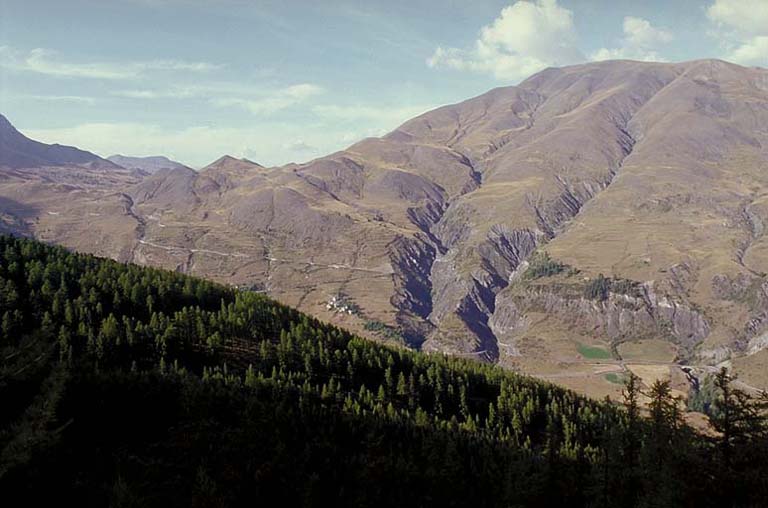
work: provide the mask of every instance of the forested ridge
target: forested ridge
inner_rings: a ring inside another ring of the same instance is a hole
[[[0,487],[4,507],[74,502],[77,506],[533,506],[751,507],[768,506],[768,434],[764,417],[765,399],[750,397],[733,387],[725,372],[713,380],[712,435],[700,435],[683,424],[681,406],[672,396],[667,382],[644,388],[631,376],[621,404],[587,399],[567,390],[477,362],[386,347],[318,321],[260,295],[167,271],[123,264],[24,239],[0,236]],[[647,412],[638,406],[641,390],[652,398]]]

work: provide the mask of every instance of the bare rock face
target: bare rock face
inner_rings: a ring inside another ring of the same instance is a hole
[[[574,292],[572,287],[567,288],[537,284],[532,286],[520,285],[511,287],[497,296],[495,311],[490,321],[491,328],[507,349],[505,353],[512,356],[519,354],[516,342],[527,334],[535,333],[536,325],[527,317],[531,314],[544,314],[551,320],[559,321],[563,327],[604,339],[615,346],[623,341],[653,338],[663,338],[679,346],[679,355],[689,357],[698,345],[709,335],[710,327],[703,315],[686,305],[658,294],[651,283],[636,285],[631,294],[609,291],[603,299],[585,298],[581,291]]]
[[[431,275],[433,286],[433,310],[429,317],[430,321],[438,326],[438,331],[430,338],[427,347],[439,350],[441,342],[445,336],[440,329],[441,323],[453,321],[461,325],[457,330],[448,328],[448,334],[464,336],[464,346],[459,348],[465,351],[474,349],[484,357],[493,360],[499,355],[493,332],[488,325],[488,318],[495,312],[495,294],[506,286],[511,275],[523,260],[535,249],[541,235],[529,230],[511,230],[505,225],[494,225],[488,232],[486,239],[474,247],[474,252],[469,253],[462,249],[460,242],[449,240],[462,237],[462,233],[449,235],[446,243],[453,246],[433,264]],[[466,273],[463,263],[472,258],[476,264],[470,272]],[[451,230],[444,228],[443,233]]]
[[[764,232],[768,217],[768,71],[710,60],[674,64],[616,61],[548,69],[513,87],[498,88],[480,96],[420,115],[383,137],[363,140],[343,151],[302,164],[271,168],[226,156],[198,172],[178,167],[141,175],[115,167],[96,178],[92,167],[69,173],[40,165],[22,170],[15,164],[0,169],[0,224],[3,230],[34,236],[103,255],[176,269],[263,291],[305,311],[381,340],[399,337],[414,347],[494,361],[514,360],[515,366],[534,373],[542,362],[558,366],[577,357],[576,342],[597,340],[612,347],[644,340],[671,345],[680,359],[706,363],[762,348],[768,325],[768,245]],[[565,271],[532,279],[526,275],[532,253],[546,251]],[[598,299],[585,296],[585,287],[600,274],[618,283]],[[340,295],[351,304],[343,315],[327,303]]]

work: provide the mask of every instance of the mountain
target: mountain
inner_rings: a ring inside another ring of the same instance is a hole
[[[228,155],[224,155],[215,161],[201,169],[200,172],[203,181],[210,181],[214,182],[218,189],[230,189],[236,186],[244,180],[264,173],[264,166],[244,158],[238,159]]]
[[[171,169],[186,168],[187,166],[162,156],[134,157],[119,155],[113,155],[106,158],[110,161],[118,165],[127,169],[132,169],[144,171],[148,174],[153,174],[164,169]]]
[[[55,144],[51,145],[42,143],[29,139],[13,127],[6,117],[0,114],[0,166],[13,169],[52,166],[82,165],[88,164],[97,166],[101,165],[108,168],[115,165],[92,153],[78,149],[74,147]]]
[[[106,186],[103,197],[67,196],[77,210],[99,207],[98,217],[72,213],[66,219],[28,192],[21,200],[0,180],[0,196],[39,210],[37,223],[4,205],[7,229],[121,260],[160,266],[258,290],[309,313],[378,340],[493,362],[598,396],[619,394],[622,386],[614,381],[629,370],[646,379],[669,378],[679,393],[688,393],[691,381],[726,362],[752,387],[768,387],[764,366],[768,358],[768,253],[765,243],[768,147],[768,71],[714,60],[677,63],[614,61],[547,69],[514,86],[498,88],[462,103],[442,107],[410,120],[383,137],[363,140],[347,149],[303,164],[269,168],[227,157],[196,173],[182,169],[158,173],[119,189]],[[42,185],[52,198],[62,190]]]
[[[244,158],[239,159],[228,155],[225,155],[203,168],[202,171],[220,170],[221,171],[246,171],[254,169],[264,169],[264,166]]]
[[[6,232],[25,235],[34,235],[41,240],[62,242],[62,236],[67,238],[66,243],[71,247],[90,252],[113,254],[120,249],[122,241],[132,244],[136,222],[129,214],[131,208],[130,197],[122,191],[136,186],[147,175],[144,171],[124,168],[89,152],[61,145],[49,145],[29,139],[14,128],[5,117],[0,116],[0,227],[0,233]]]
[[[581,508],[589,506],[761,506],[768,495],[768,433],[757,404],[720,374],[713,392],[718,410],[711,421],[724,435],[703,436],[684,425],[667,383],[658,381],[647,391],[653,400],[648,420],[637,413],[638,384],[628,384],[625,407],[580,397],[573,392],[486,364],[376,344],[291,309],[264,296],[172,272],[101,259],[28,240],[0,235],[0,400],[0,493],[33,506],[51,505],[176,507],[189,506],[552,506]]]

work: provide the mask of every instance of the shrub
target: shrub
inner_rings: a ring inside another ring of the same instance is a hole
[[[566,264],[561,263],[552,259],[547,252],[536,252],[528,259],[529,266],[525,273],[525,278],[530,279],[537,279],[543,277],[548,277],[563,272],[568,268]]]

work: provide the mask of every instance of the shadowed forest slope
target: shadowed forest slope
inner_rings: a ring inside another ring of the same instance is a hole
[[[29,240],[0,236],[0,400],[0,491],[5,499],[25,500],[28,504],[75,502],[79,506],[239,506],[280,503],[285,506],[630,506],[757,506],[768,497],[766,425],[757,403],[722,379],[711,400],[714,426],[724,432],[718,439],[698,435],[681,423],[679,405],[663,381],[651,386],[648,418],[639,416],[636,377],[627,387],[624,407],[591,400],[567,390],[482,363],[374,344],[252,292],[242,291],[176,273],[77,254]]]

